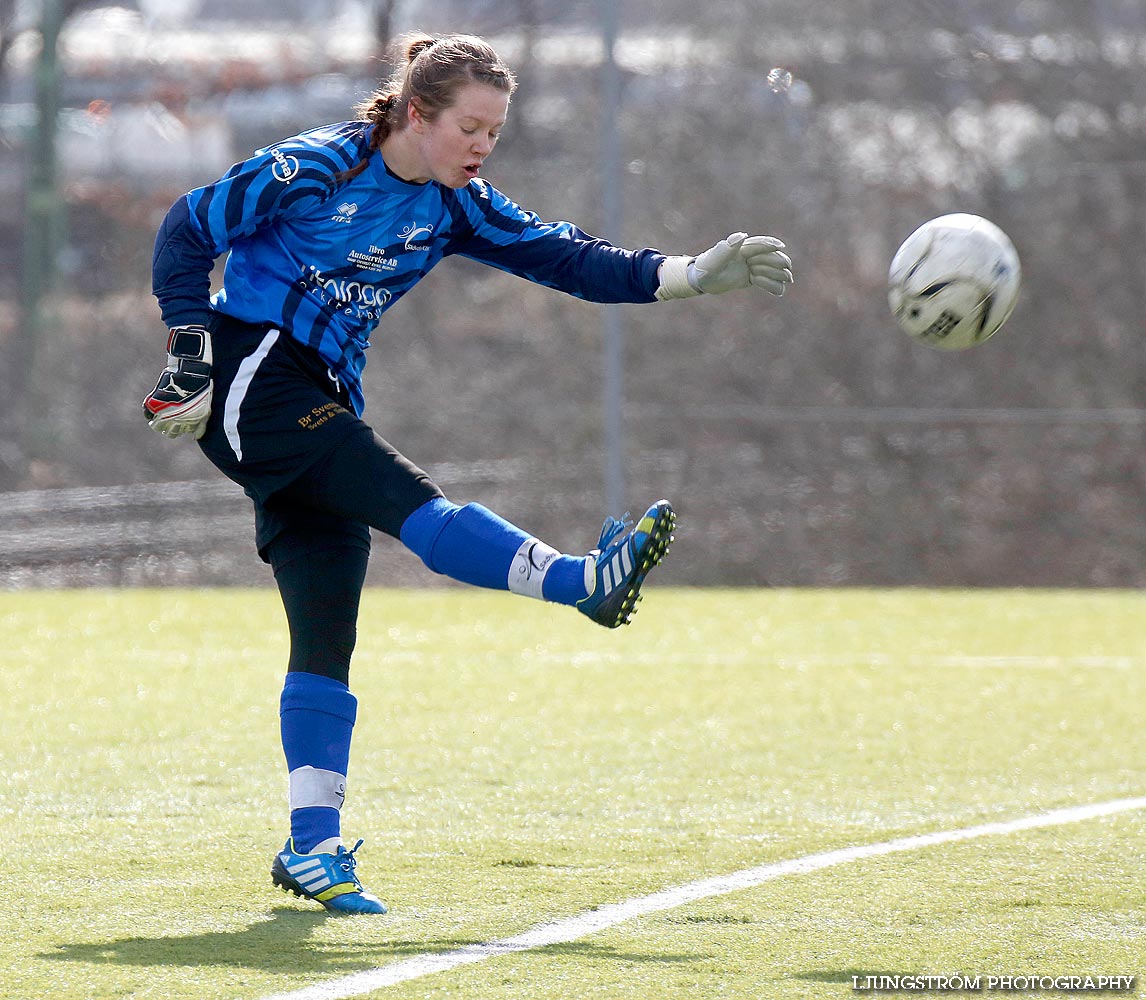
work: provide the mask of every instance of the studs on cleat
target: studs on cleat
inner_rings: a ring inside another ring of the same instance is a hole
[[[376,897],[365,891],[355,872],[356,863],[355,854],[362,845],[361,839],[351,851],[340,845],[335,854],[314,854],[300,855],[293,850],[293,840],[288,840],[282,851],[276,854],[271,870],[272,881],[284,891],[300,898],[314,900],[330,911],[342,914],[383,914],[387,912],[385,905]]]
[[[640,590],[645,578],[652,568],[660,564],[673,539],[672,531],[676,520],[675,515],[667,501],[661,500],[649,508],[634,529],[633,522],[607,518],[598,545],[592,554],[595,559],[596,585],[592,593],[577,605],[582,612],[603,626],[613,628],[629,623],[641,598]]]

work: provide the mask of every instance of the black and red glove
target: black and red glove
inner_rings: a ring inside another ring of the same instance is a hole
[[[143,402],[143,410],[149,426],[159,433],[172,438],[187,434],[199,439],[203,435],[211,411],[213,388],[211,373],[212,351],[210,334],[204,326],[190,325],[170,329],[168,343],[168,362],[155,387]]]

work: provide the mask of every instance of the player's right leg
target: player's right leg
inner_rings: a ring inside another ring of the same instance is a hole
[[[214,344],[215,404],[199,446],[218,469],[242,486],[255,503],[258,551],[273,566],[291,633],[291,657],[280,700],[280,729],[289,777],[290,837],[272,862],[273,881],[336,912],[385,913],[384,904],[363,889],[355,870],[357,847],[349,849],[342,843],[340,821],[357,701],[347,685],[349,660],[354,646],[358,602],[369,550],[368,527],[282,501],[281,491],[345,437],[359,429],[362,423],[350,410],[346,388],[333,378],[317,353],[293,342],[289,335],[270,326],[248,324],[217,313],[210,318]]]
[[[291,644],[288,668],[280,700],[280,732],[289,778],[290,836],[273,861],[271,872],[274,884],[338,913],[386,913],[385,904],[362,887],[355,870],[358,846],[348,849],[342,842],[341,821],[357,702],[348,685],[350,660],[356,642],[356,621],[371,543],[367,526],[307,509],[277,505],[270,511],[257,507],[260,522],[272,516],[278,522],[276,535],[266,548],[287,617]]]

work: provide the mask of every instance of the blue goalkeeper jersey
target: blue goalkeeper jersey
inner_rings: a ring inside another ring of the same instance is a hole
[[[348,388],[355,412],[363,412],[361,377],[370,336],[383,314],[445,256],[458,253],[544,285],[596,302],[653,302],[663,255],[652,249],[629,251],[590,236],[568,222],[549,223],[526,211],[480,178],[457,190],[432,182],[411,184],[390,173],[378,152],[371,154],[365,171],[342,183],[335,176],[367,157],[371,124],[349,121],[309,131],[256,152],[216,182],[190,192],[174,203],[158,233],[153,261],[153,288],[167,326],[206,322],[212,308],[246,322],[273,324],[316,350]],[[210,276],[215,258],[229,251],[220,291],[210,296]]]

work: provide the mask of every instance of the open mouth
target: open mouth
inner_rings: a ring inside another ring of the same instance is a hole
[[[476,178],[479,173],[481,165],[480,163],[472,163],[464,166],[463,170],[470,179]]]

